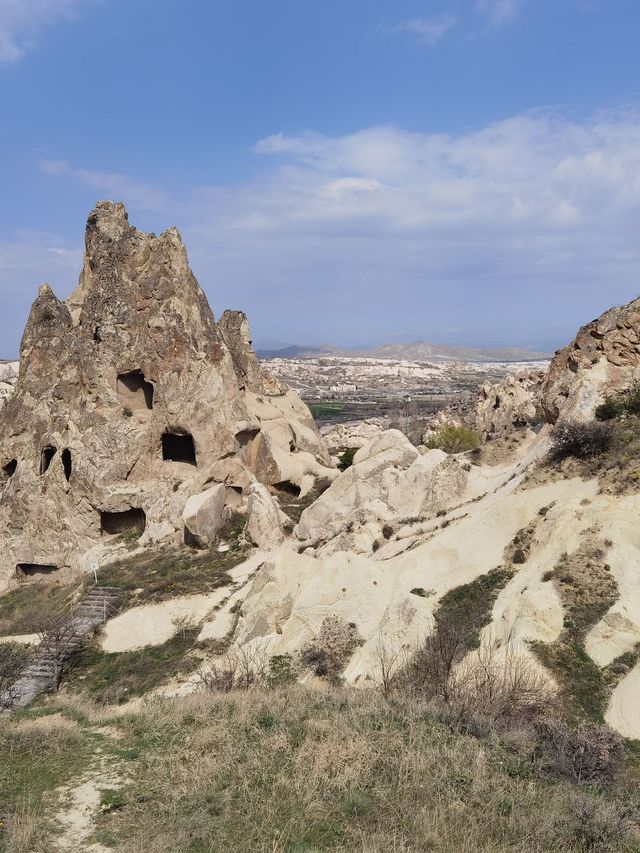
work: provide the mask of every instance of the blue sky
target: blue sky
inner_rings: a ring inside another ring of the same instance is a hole
[[[248,312],[255,340],[353,345],[422,339],[480,345],[515,344],[545,348],[563,344],[585,320],[640,293],[640,2],[634,0],[187,0],[0,0],[0,300],[0,356],[14,357],[30,304],[41,282],[50,281],[59,296],[67,296],[78,280],[86,215],[99,198],[125,201],[132,224],[158,232],[175,223],[181,231],[194,269],[218,316],[227,306]]]

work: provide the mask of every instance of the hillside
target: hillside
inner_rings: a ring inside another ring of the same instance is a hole
[[[612,310],[588,325],[541,370],[505,371],[496,383],[483,382],[469,412],[448,408],[404,431],[377,420],[337,427],[325,443],[304,403],[256,359],[245,314],[229,311],[216,321],[188,266],[184,247],[174,228],[155,238],[130,226],[123,206],[104,201],[89,215],[85,262],[78,289],[62,303],[46,285],[38,292],[23,338],[20,378],[0,414],[2,477],[0,487],[0,700],[7,713],[0,722],[4,756],[0,776],[0,845],[11,851],[329,850],[422,851],[630,851],[639,849],[640,593],[636,568],[640,544],[640,300]]]
[[[336,356],[351,358],[363,358],[405,360],[417,362],[522,362],[545,361],[551,358],[550,354],[512,347],[502,348],[478,348],[455,346],[418,341],[410,344],[389,344],[367,348],[347,348],[326,344],[319,346],[309,346],[295,345],[278,349],[260,349],[256,352],[261,359],[281,358],[286,359],[309,359]]]

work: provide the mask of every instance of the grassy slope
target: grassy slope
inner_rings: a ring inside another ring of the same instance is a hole
[[[20,734],[22,749],[7,752],[2,774],[4,800],[10,807],[31,808],[31,838],[43,838],[47,820],[41,792],[65,779],[87,751],[106,748],[97,726],[102,716],[118,734],[111,749],[129,783],[105,796],[118,805],[99,817],[93,837],[122,851],[206,853],[227,850],[268,851],[375,851],[379,853],[463,853],[519,851],[523,853],[638,850],[639,838],[633,835],[624,815],[640,806],[636,769],[628,765],[625,778],[613,789],[579,788],[564,780],[544,777],[524,742],[503,739],[496,731],[482,741],[459,733],[437,719],[428,707],[398,700],[388,703],[374,692],[332,688],[322,693],[298,687],[230,694],[204,694],[146,705],[113,719],[88,704],[80,715],[75,701],[67,713],[82,724],[67,743],[29,730]],[[0,737],[12,739],[20,723],[0,721]],[[19,795],[16,780],[37,778],[34,790]],[[30,848],[11,842],[11,831],[4,837],[8,850],[48,849],[46,845]]]

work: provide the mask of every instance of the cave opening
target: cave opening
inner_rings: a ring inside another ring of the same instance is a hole
[[[197,465],[195,446],[192,435],[186,432],[165,432],[162,436],[162,458],[166,461],[176,461],[186,463],[193,465]]]
[[[153,410],[154,388],[153,384],[146,380],[141,370],[135,370],[130,372],[119,374],[117,378],[117,391],[118,397],[124,409],[128,409],[132,412],[141,412]]]
[[[58,566],[51,564],[21,563],[16,564],[16,575],[20,578],[50,575],[60,570]]]
[[[72,473],[72,459],[71,452],[69,448],[65,448],[62,452],[61,459],[66,480],[69,481]]]
[[[40,474],[43,475],[49,468],[52,461],[56,454],[57,450],[54,446],[47,446],[43,448],[41,455]]]
[[[146,524],[146,515],[143,509],[139,508],[130,508],[126,510],[117,512],[109,511],[100,511],[101,532],[106,534],[113,535],[138,531],[138,536],[144,532]]]
[[[17,459],[12,459],[3,466],[2,470],[6,476],[7,479],[10,479],[14,474],[17,468]]]

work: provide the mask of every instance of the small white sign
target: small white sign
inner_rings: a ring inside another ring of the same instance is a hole
[[[97,585],[98,578],[97,576],[98,568],[99,568],[98,563],[91,563],[90,566],[90,571],[92,571],[94,575],[94,578]]]

